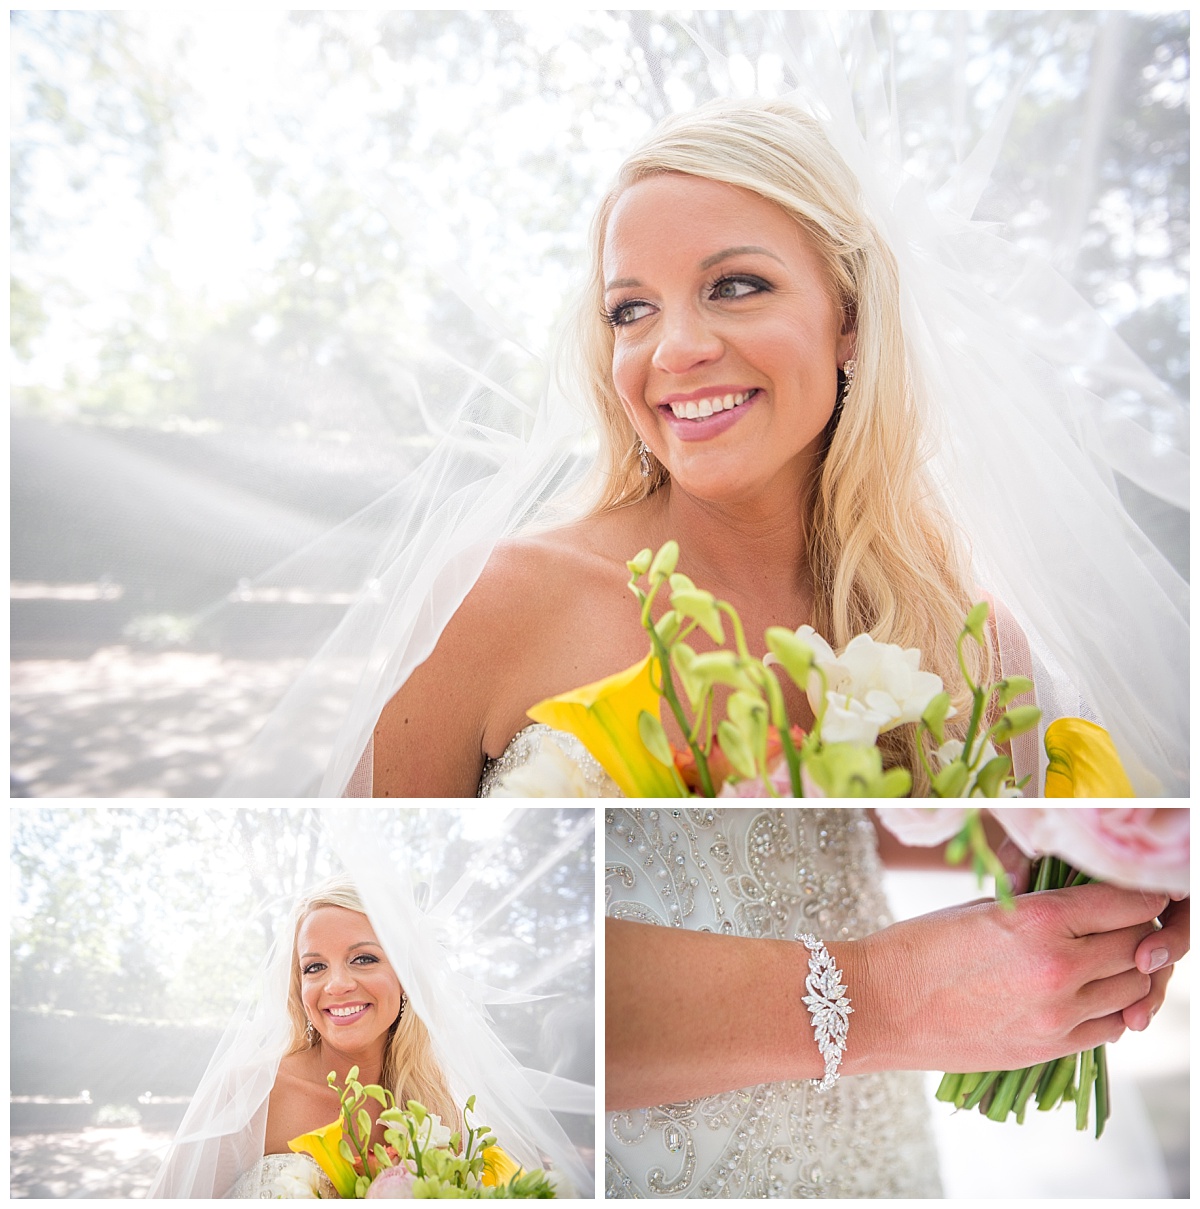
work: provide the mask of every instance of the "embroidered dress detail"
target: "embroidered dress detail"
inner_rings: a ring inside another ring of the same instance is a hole
[[[766,1084],[688,1101],[612,1113],[606,1118],[606,1197],[853,1198],[925,1198],[942,1196],[922,1075],[891,1071],[843,1077],[824,1093],[810,1079]],[[605,810],[605,900],[607,917],[663,926],[793,941],[800,932],[832,942],[860,938],[890,924],[872,825],[860,809],[686,806],[681,804]]]

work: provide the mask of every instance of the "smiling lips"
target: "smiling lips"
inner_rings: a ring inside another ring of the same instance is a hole
[[[719,387],[684,395],[667,395],[657,407],[678,439],[691,442],[707,440],[718,436],[740,420],[749,410],[746,404],[753,403],[761,391],[757,388],[735,390]]]
[[[366,1003],[357,1003],[353,1004],[345,1004],[323,1009],[324,1013],[336,1023],[341,1024],[350,1023],[360,1018],[371,1005]]]
[[[746,402],[757,391],[752,390],[727,394],[687,399],[672,399],[659,406],[668,406],[676,418],[693,420],[706,418],[726,410],[732,410]]]

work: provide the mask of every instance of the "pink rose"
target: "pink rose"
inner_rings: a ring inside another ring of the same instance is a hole
[[[877,813],[880,822],[906,846],[934,846],[949,840],[961,830],[971,808],[878,808]]]
[[[413,1185],[414,1177],[403,1164],[397,1166],[383,1169],[370,1185],[366,1194],[366,1198],[413,1198]]]
[[[1003,827],[1028,857],[1052,854],[1093,877],[1128,887],[1184,895],[1189,892],[1190,846],[1190,812],[1188,808],[1114,808],[1066,807],[1054,808],[1003,809],[994,812]]]

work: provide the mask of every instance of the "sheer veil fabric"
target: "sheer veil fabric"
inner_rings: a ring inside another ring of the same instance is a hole
[[[720,95],[788,94],[817,117],[860,180],[866,205],[898,258],[910,373],[928,405],[930,465],[947,509],[970,542],[978,585],[1006,605],[1029,639],[1044,718],[1082,714],[1110,730],[1138,793],[1185,794],[1189,783],[1188,587],[1123,500],[1122,483],[1176,510],[1189,508],[1187,421],[1183,406],[1048,262],[1002,237],[995,223],[975,216],[998,158],[1014,133],[1020,88],[1010,94],[991,129],[972,147],[958,147],[954,167],[922,180],[900,166],[921,131],[906,130],[886,52],[866,14],[837,24],[812,13],[764,14],[781,77],[695,34],[709,62],[707,82]],[[584,483],[593,434],[557,348],[538,357],[507,338],[503,319],[460,280],[457,287],[506,350],[503,376],[469,366],[462,406],[416,474],[369,508],[271,572],[262,584],[354,585],[355,598],[333,627],[304,636],[312,658],[220,791],[229,796],[339,796],[345,791],[387,700],[432,650],[442,629],[472,587],[496,542],[523,527],[578,515],[589,503]],[[446,332],[443,355],[456,359],[454,332]]]
[[[495,851],[463,853],[465,868],[448,852],[436,866],[454,872],[441,886],[417,881],[397,854],[379,842],[379,813],[370,809],[331,809],[322,813],[324,839],[357,885],[371,922],[415,1009],[429,1029],[434,1049],[458,1105],[477,1096],[476,1124],[489,1124],[505,1148],[525,1167],[550,1166],[560,1174],[571,1195],[591,1196],[593,1179],[583,1154],[590,1151],[595,1087],[577,1076],[590,1070],[594,1047],[593,986],[594,820],[590,811],[514,812],[491,841]],[[293,908],[221,1039],[150,1193],[150,1197],[220,1198],[262,1157],[268,1096],[291,1035],[286,1006],[295,913]],[[513,844],[524,850],[523,874],[514,881],[498,882],[488,865]],[[490,954],[489,970],[506,970],[512,979],[501,987],[478,979],[480,955]],[[549,940],[553,960],[531,962],[535,933],[541,950]]]

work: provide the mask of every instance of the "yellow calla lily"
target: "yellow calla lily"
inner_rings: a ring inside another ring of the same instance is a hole
[[[342,1199],[354,1199],[358,1171],[340,1155],[338,1147],[343,1135],[341,1116],[322,1128],[288,1141],[289,1148],[295,1153],[308,1153],[329,1177]]]
[[[482,1184],[489,1187],[507,1184],[514,1175],[519,1175],[523,1169],[505,1152],[499,1146],[488,1146],[483,1151],[484,1167],[480,1179]]]
[[[640,663],[622,672],[564,694],[543,701],[526,711],[533,720],[576,735],[609,774],[624,794],[630,797],[679,797],[681,792],[670,770],[647,751],[639,736],[638,717],[643,710],[659,717],[659,697],[651,679],[652,656],[648,655]]]
[[[1045,746],[1049,761],[1045,785],[1045,797],[1136,797],[1109,734],[1101,727],[1082,718],[1061,718],[1050,724],[1045,734]]]

